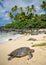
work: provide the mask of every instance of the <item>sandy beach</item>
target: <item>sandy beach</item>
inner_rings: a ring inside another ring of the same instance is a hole
[[[46,65],[46,46],[38,47],[31,47],[32,45],[33,44],[46,43],[46,34],[33,35],[29,34],[26,35],[25,33],[24,35],[13,40],[1,43],[0,44],[0,65]],[[35,50],[34,54],[33,52],[33,56],[30,60],[26,60],[30,57],[28,55],[24,57],[20,58],[14,58],[10,61],[8,61],[8,54],[14,50],[18,48],[20,48],[21,47],[28,47]],[[31,38],[32,38],[36,39],[36,41],[31,40],[27,40]]]

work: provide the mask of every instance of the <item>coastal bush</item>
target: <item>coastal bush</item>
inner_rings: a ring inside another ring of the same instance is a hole
[[[39,43],[41,44],[35,44],[31,46],[33,47],[44,46],[46,46],[46,43]]]
[[[37,22],[31,21],[12,21],[10,24],[6,24],[5,27],[8,28],[14,28],[18,29],[31,28],[46,28],[46,22],[44,21]]]

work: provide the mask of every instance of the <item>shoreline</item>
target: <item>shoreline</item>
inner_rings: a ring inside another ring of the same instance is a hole
[[[8,41],[9,39],[15,39],[16,37],[14,38],[14,36],[16,36],[17,34],[24,35],[24,34],[38,35],[38,34],[43,34],[43,33],[46,34],[46,29],[38,29],[39,28],[35,29],[35,28],[32,28],[32,29],[14,29],[14,32],[13,29],[7,29],[7,28],[4,28],[2,29],[0,28],[1,30],[0,30],[2,34],[3,32],[6,32],[8,34],[8,33],[13,34],[11,36],[9,35],[9,37],[7,36],[7,37],[5,37],[5,40],[6,38],[8,39],[6,41]],[[4,40],[4,38],[2,38]],[[1,41],[1,38],[0,38]],[[2,31],[1,30],[2,30]]]
[[[8,34],[10,35],[7,34],[6,35],[2,35],[2,37],[0,37],[0,43],[1,43],[13,40],[24,35],[21,34],[13,34],[15,35],[11,34],[12,35]],[[2,42],[2,40],[3,40],[3,41]]]

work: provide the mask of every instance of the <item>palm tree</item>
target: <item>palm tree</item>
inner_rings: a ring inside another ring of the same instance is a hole
[[[27,6],[26,9],[27,14],[28,16],[31,12],[32,14],[32,10],[30,6]]]
[[[13,18],[13,16],[11,12],[7,15],[11,18]]]
[[[22,13],[23,12],[23,8],[21,7],[19,7],[19,11]]]
[[[33,13],[36,12],[35,7],[34,5],[31,5],[31,8]]]
[[[13,12],[17,10],[17,6],[15,5],[11,10],[8,15],[10,18],[14,18]]]
[[[46,2],[44,0],[41,4],[41,8],[45,11],[46,14]]]
[[[16,11],[18,7],[15,5],[11,10],[12,12]]]

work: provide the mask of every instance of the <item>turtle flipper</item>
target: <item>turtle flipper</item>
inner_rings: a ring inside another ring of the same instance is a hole
[[[32,52],[29,56],[30,60],[33,56],[33,55]]]
[[[13,59],[15,57],[11,56],[8,58],[9,61]]]
[[[28,60],[32,58],[33,56],[33,54],[31,53],[28,54],[29,56]]]

